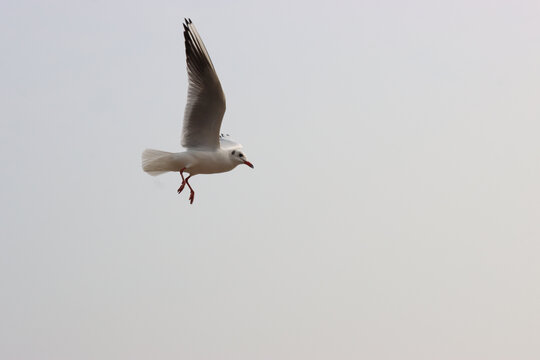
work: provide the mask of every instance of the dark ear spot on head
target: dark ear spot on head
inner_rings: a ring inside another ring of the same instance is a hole
[[[233,150],[232,153],[233,156],[235,154],[235,150]]]

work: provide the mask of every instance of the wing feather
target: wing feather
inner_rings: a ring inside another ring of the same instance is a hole
[[[209,55],[200,36],[189,18],[183,23],[184,31],[187,69],[189,82],[187,103],[185,107],[182,135],[182,146],[189,148],[207,148],[212,149],[219,148],[219,133],[223,116],[226,108],[225,96],[218,77]]]
[[[242,149],[243,147],[241,144],[231,139],[228,134],[221,134],[220,137],[220,145],[221,149],[226,150]]]

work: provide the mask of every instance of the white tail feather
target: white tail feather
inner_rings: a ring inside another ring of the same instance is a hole
[[[159,175],[171,171],[178,171],[178,160],[173,153],[158,150],[150,149],[145,149],[142,154],[142,167],[144,171],[153,176]]]

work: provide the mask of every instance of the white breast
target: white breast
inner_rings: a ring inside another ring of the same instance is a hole
[[[191,159],[190,163],[187,165],[186,170],[190,175],[203,174],[208,174],[226,172],[231,170],[238,164],[232,162],[227,152],[220,149],[213,151],[206,151],[188,150],[187,152]]]

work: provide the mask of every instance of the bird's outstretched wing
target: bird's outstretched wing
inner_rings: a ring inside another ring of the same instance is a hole
[[[241,144],[231,139],[228,134],[221,134],[219,140],[221,149],[225,150],[229,150],[242,149],[243,147]]]
[[[211,60],[200,36],[189,18],[183,24],[184,32],[187,69],[189,81],[188,96],[184,116],[182,135],[182,146],[189,148],[199,148],[214,149],[219,148],[219,133],[223,116],[226,108],[225,96]]]

